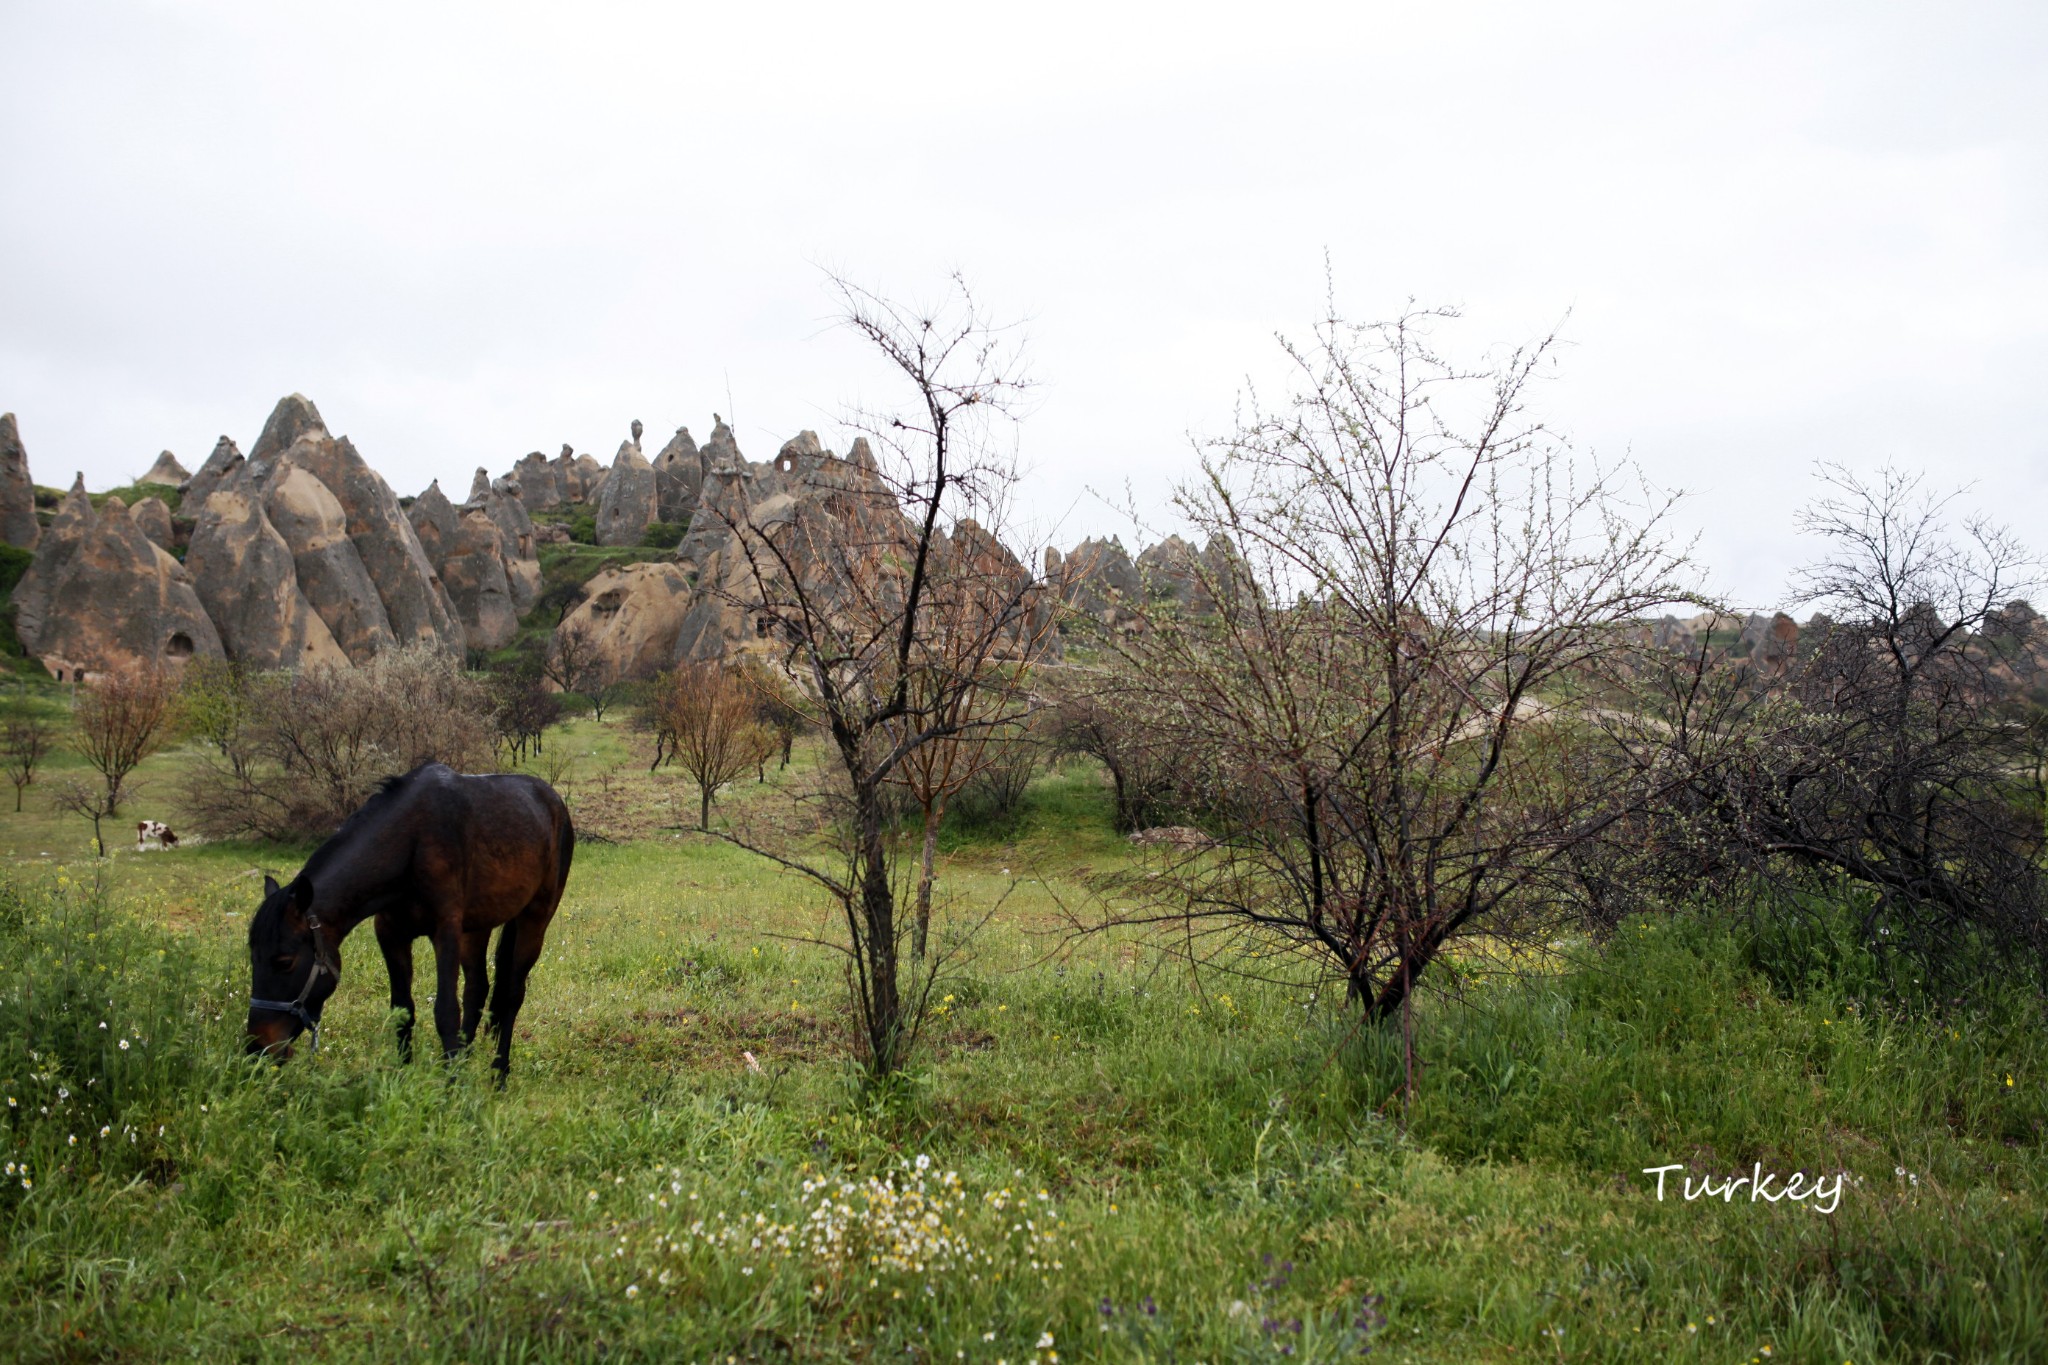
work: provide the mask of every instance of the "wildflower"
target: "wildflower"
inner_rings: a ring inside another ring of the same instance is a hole
[[[1050,1349],[1054,1344],[1054,1336],[1047,1331],[1042,1333],[1036,1344],[1036,1349],[1043,1350]]]
[[[122,1038],[118,1045],[121,1050],[130,1050],[130,1044],[128,1039]]]
[[[630,1284],[625,1291],[625,1296],[629,1299],[637,1298],[640,1292],[638,1284]]]
[[[2014,1086],[2014,1078],[2009,1072],[2005,1079],[2005,1085],[2009,1088]]]
[[[103,1125],[99,1131],[99,1135],[102,1139],[106,1137],[111,1133],[111,1128],[107,1125]]]
[[[598,1192],[594,1189],[587,1191],[586,1200],[592,1203],[596,1202],[598,1198]]]

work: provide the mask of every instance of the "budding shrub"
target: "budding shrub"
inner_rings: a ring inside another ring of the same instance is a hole
[[[209,756],[196,771],[187,792],[197,828],[211,837],[258,837],[292,842],[324,838],[364,802],[381,780],[435,760],[461,771],[487,771],[494,765],[494,711],[487,690],[447,653],[425,645],[384,652],[360,667],[315,666],[295,674],[272,674],[248,683],[247,720],[226,751]]]

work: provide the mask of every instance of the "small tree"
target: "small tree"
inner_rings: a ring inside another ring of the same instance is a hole
[[[1953,497],[1929,492],[1920,477],[1887,468],[1873,475],[1823,465],[1823,492],[1799,518],[1823,552],[1794,582],[1799,597],[1818,609],[1781,673],[1704,651],[1684,660],[1649,658],[1629,722],[1613,727],[1657,803],[1592,870],[1603,892],[1715,892],[1760,918],[1797,919],[1855,887],[1862,940],[1899,998],[1961,999],[2003,972],[2024,966],[2048,990],[2048,833],[2044,833],[2037,733],[2025,716],[2025,693],[2048,682],[2041,619],[2018,597],[2036,587],[2037,561],[2004,527],[1980,517],[1954,518]]]
[[[723,521],[741,585],[722,594],[783,651],[786,668],[800,676],[829,740],[829,779],[844,801],[835,862],[822,862],[781,833],[758,839],[740,831],[728,837],[814,879],[837,903],[843,915],[855,1014],[869,1075],[884,1078],[902,1066],[926,1017],[936,962],[906,984],[902,970],[906,931],[894,874],[888,790],[905,761],[917,750],[971,727],[993,729],[1024,713],[1029,701],[1013,684],[1041,613],[1033,575],[1009,555],[948,555],[948,540],[972,526],[976,540],[1001,548],[992,532],[1018,476],[1013,459],[992,440],[1025,387],[1013,336],[988,321],[957,276],[952,298],[940,309],[909,309],[835,279],[849,326],[906,386],[903,409],[855,419],[880,447],[806,473],[813,483],[793,517],[756,524],[749,509],[706,506]],[[983,704],[963,709],[959,696],[986,693]]]
[[[124,783],[135,768],[168,740],[176,691],[173,679],[158,669],[132,668],[112,670],[95,678],[80,688],[74,711],[78,750],[104,782],[104,815],[118,814]]]
[[[684,770],[700,792],[700,829],[709,830],[709,811],[716,792],[760,764],[774,747],[774,734],[759,722],[753,691],[725,669],[713,663],[689,663],[659,676],[647,706],[656,739],[656,766],[666,758]]]
[[[757,719],[774,735],[781,769],[789,766],[795,739],[817,727],[807,699],[786,676],[764,664],[756,656],[748,655],[743,658],[740,669],[740,679],[752,691]]]
[[[42,717],[25,705],[18,705],[9,712],[0,728],[0,758],[16,791],[16,813],[22,810],[23,789],[34,782],[36,772],[53,747],[54,735]]]
[[[175,716],[178,728],[208,745],[222,758],[233,764],[247,750],[242,741],[252,713],[252,682],[239,663],[225,660],[194,658],[187,663],[178,684]]]
[[[524,669],[514,669],[493,674],[489,681],[494,729],[499,744],[513,763],[522,762],[530,750],[535,756],[543,752],[544,731],[561,720],[563,709],[559,694],[548,691],[538,674]]]
[[[55,790],[52,798],[54,807],[59,810],[84,816],[92,821],[97,856],[104,858],[108,855],[103,836],[103,820],[116,813],[112,799],[104,787],[75,780],[62,782]]]
[[[1567,854],[1619,817],[1608,776],[1622,766],[1587,740],[1595,712],[1584,699],[1589,681],[1622,664],[1631,622],[1686,596],[1662,526],[1668,502],[1629,482],[1626,471],[1579,464],[1523,407],[1547,341],[1474,371],[1441,359],[1428,337],[1437,315],[1413,314],[1373,327],[1326,319],[1311,346],[1289,349],[1300,387],[1278,412],[1254,408],[1237,433],[1215,446],[1177,504],[1211,546],[1189,563],[1204,611],[1161,602],[1146,609],[1146,628],[1119,645],[1118,694],[1096,698],[1150,736],[1150,752],[1173,755],[1177,793],[1200,810],[1216,842],[1127,881],[1119,898],[1140,908],[1110,919],[1171,925],[1183,945],[1251,937],[1262,951],[1290,950],[1341,981],[1367,1021],[1407,1020],[1416,983],[1459,938],[1542,933],[1570,908],[1559,898]]]
[[[543,675],[564,691],[582,696],[591,704],[594,719],[602,723],[605,712],[618,697],[620,681],[609,659],[604,656],[598,635],[583,620],[564,625],[556,631],[542,665]]]

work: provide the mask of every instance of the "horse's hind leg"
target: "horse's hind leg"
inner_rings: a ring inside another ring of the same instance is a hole
[[[467,1047],[474,1038],[482,1018],[488,994],[487,955],[490,930],[467,932],[462,937],[461,966],[463,981],[460,1033],[463,1046]]]
[[[493,1064],[501,1085],[509,1072],[509,1058],[516,1020],[524,999],[528,975],[538,959],[554,907],[551,903],[544,906],[532,906],[504,926],[497,951],[496,978],[491,1001],[492,1026],[496,1036],[496,1050]]]
[[[391,1009],[404,1012],[397,1029],[401,1059],[409,1063],[412,1053],[412,1035],[415,1011],[412,989],[413,975],[412,934],[388,914],[380,913],[374,919],[375,934],[386,965],[390,983]]]

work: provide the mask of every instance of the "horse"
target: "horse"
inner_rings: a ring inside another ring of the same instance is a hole
[[[496,1037],[495,1069],[501,1086],[509,1070],[512,1036],[527,982],[565,888],[576,838],[562,797],[543,780],[522,774],[462,775],[439,763],[427,763],[402,776],[390,778],[313,853],[293,880],[282,886],[266,875],[263,900],[250,925],[251,997],[246,1029],[247,1051],[287,1059],[298,1036],[310,1029],[316,1051],[321,1012],[341,980],[341,943],[363,920],[372,919],[389,976],[391,1007],[403,1012],[398,1031],[401,1057],[411,1059],[413,940],[431,940],[436,966],[435,1024],[446,1056],[458,1054],[474,1037],[489,996],[490,1022]],[[486,977],[486,953],[491,930],[500,929],[494,991]]]

